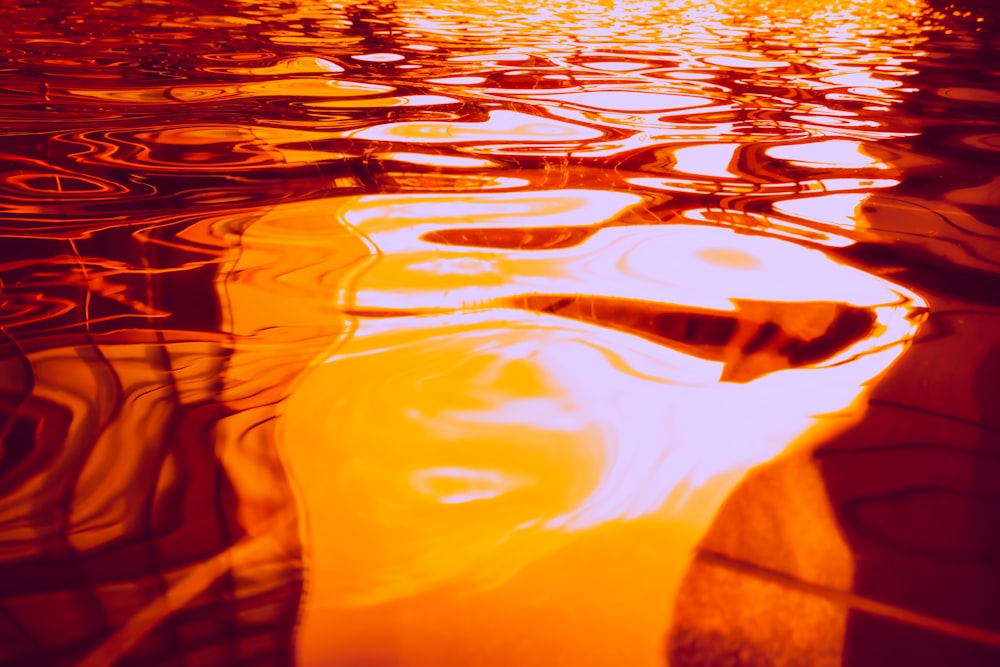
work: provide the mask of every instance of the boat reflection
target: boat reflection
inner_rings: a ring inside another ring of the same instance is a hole
[[[300,501],[308,583],[297,647],[302,664],[551,665],[662,664],[665,622],[692,551],[727,495],[748,469],[850,424],[862,411],[865,388],[898,357],[922,317],[923,301],[905,290],[785,240],[690,224],[620,226],[642,197],[624,192],[557,191],[454,195],[366,195],[281,207],[241,231],[241,254],[224,282],[236,330],[260,334],[234,352],[229,372],[248,382],[276,362],[258,339],[267,329],[251,323],[280,311],[311,342],[294,355],[303,371],[279,407],[278,447]],[[348,260],[345,248],[365,249]]]

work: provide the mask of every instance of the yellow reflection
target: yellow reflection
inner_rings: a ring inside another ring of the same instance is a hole
[[[797,447],[805,447],[859,415],[867,387],[896,360],[918,324],[919,297],[775,235],[843,246],[847,236],[768,219],[769,238],[750,235],[754,215],[705,208],[683,213],[692,224],[624,226],[645,198],[632,192],[583,188],[512,193],[424,194],[383,194],[326,200],[301,209],[281,207],[243,231],[229,281],[234,329],[246,335],[233,354],[231,381],[250,388],[267,372],[296,380],[277,405],[279,450],[299,493],[309,583],[297,643],[301,665],[659,666],[679,578],[722,501],[747,470]],[[887,77],[903,75],[919,31],[912,17],[921,3],[896,0],[755,3],[682,1],[458,2],[397,0],[395,12],[414,36],[462,34],[476,53],[442,61],[430,92],[509,105],[472,121],[441,114],[391,120],[340,134],[353,140],[391,142],[378,157],[442,169],[495,167],[421,152],[428,146],[458,146],[463,153],[516,153],[524,146],[591,157],[674,143],[670,174],[628,183],[670,191],[808,196],[777,201],[774,211],[819,225],[855,228],[866,191],[895,183],[851,175],[788,183],[741,182],[738,114],[761,101],[732,95],[719,80],[752,75],[762,87],[792,87],[784,116],[819,139],[766,151],[775,160],[811,169],[879,169],[854,140],[879,124],[838,107],[822,92],[832,87],[889,105],[900,85]],[[317,106],[361,108],[443,101],[337,84],[328,95],[307,78],[263,83],[247,93],[308,95]],[[580,67],[640,78],[646,71],[601,50],[650,43],[669,46],[672,60],[655,77],[629,88],[580,76]],[[529,59],[516,43],[535,45],[533,59],[586,64],[553,71],[543,89],[485,87]],[[289,346],[266,323],[282,317],[296,326]],[[357,61],[394,62],[402,54],[355,55]],[[768,50],[766,38],[803,47]]]
[[[640,197],[622,192],[558,191],[455,195],[370,195],[281,207],[241,231],[242,250],[225,284],[236,330],[247,338],[234,350],[230,383],[249,388],[275,367],[272,320],[287,317],[299,333],[279,369],[299,377],[279,405],[278,444],[307,520],[300,526],[307,549],[308,588],[297,645],[301,664],[497,665],[660,665],[674,596],[692,550],[722,502],[747,469],[849,423],[866,386],[892,363],[914,331],[917,297],[887,283],[788,242],[695,225],[616,227]],[[535,243],[543,230],[569,234],[570,243]]]
[[[405,121],[372,126],[348,133],[350,137],[381,141],[404,141],[411,144],[444,144],[474,142],[508,142],[529,141],[560,142],[580,142],[601,137],[603,133],[596,129],[514,111],[496,110],[489,113],[488,120],[483,122]]]
[[[136,88],[118,87],[106,90],[94,89],[75,89],[68,91],[75,96],[80,97],[145,104],[161,104],[167,101],[197,102],[246,97],[293,96],[298,97],[357,97],[392,92],[394,87],[369,83],[314,77],[275,79],[253,83],[208,86],[198,85],[182,85],[170,87],[158,87]]]
[[[226,73],[244,76],[276,76],[294,74],[316,74],[339,73],[345,71],[342,67],[325,58],[301,56],[283,59],[274,65],[259,67],[239,67],[235,66],[221,67],[206,67],[204,71]]]
[[[821,253],[769,238],[738,236],[725,229],[700,226],[613,226],[594,229],[587,239],[571,246],[540,252],[526,240],[524,246],[482,247],[482,243],[443,244],[434,240],[447,230],[462,230],[474,225],[477,230],[568,228],[601,223],[641,200],[635,195],[617,192],[571,190],[528,193],[469,194],[457,197],[376,195],[360,197],[343,218],[384,254],[356,284],[349,307],[374,310],[434,310],[479,307],[527,294],[585,295],[676,304],[735,312],[734,299],[782,302],[819,301],[867,306],[897,301],[892,290],[871,282],[868,276],[825,260]],[[726,254],[753,256],[753,270],[744,264],[718,263],[715,259]]]
[[[750,26],[771,25],[795,33],[809,34],[809,29],[821,28],[831,36],[855,34],[861,37],[876,36],[880,28],[908,24],[924,6],[923,0],[797,0],[793,2],[773,2],[721,0],[567,0],[557,3],[534,0],[499,1],[485,0],[472,4],[459,3],[454,0],[395,0],[396,11],[414,29],[424,34],[458,26],[474,27],[475,32],[490,35],[517,26],[524,29],[508,35],[512,41],[530,36],[535,44],[539,33],[547,35],[546,45],[581,37],[597,39],[611,37],[628,41],[646,41],[654,28],[661,35],[684,30],[696,33],[719,27],[716,22],[726,21],[727,30],[720,30],[717,37],[743,36]],[[767,67],[785,65],[783,60],[769,60],[759,55],[747,54],[725,66]],[[850,53],[837,40],[826,44],[830,53]],[[642,32],[627,34],[622,29],[630,26]],[[485,55],[476,55],[466,59],[498,59]],[[558,31],[551,30],[552,25],[561,26]]]
[[[593,158],[624,153],[647,146],[753,135],[772,138],[776,117],[809,129],[809,133],[838,139],[846,126],[856,135],[874,139],[890,135],[878,115],[863,112],[886,111],[904,95],[903,78],[915,73],[909,66],[919,54],[915,49],[923,39],[924,0],[808,0],[801,2],[765,2],[677,0],[572,0],[556,3],[527,0],[504,2],[489,0],[468,5],[451,0],[399,0],[392,5],[393,17],[414,33],[438,44],[458,39],[477,52],[446,59],[451,71],[437,71],[426,83],[449,88],[460,87],[465,98],[533,105],[584,130],[598,126],[620,130],[613,138],[560,149]],[[515,131],[509,138],[509,154],[560,153],[542,136]],[[364,138],[424,143],[422,125],[385,125],[389,133],[371,129]],[[518,67],[530,57],[556,66],[548,75]],[[449,125],[463,138],[471,128],[459,121],[434,126],[444,135]],[[752,122],[731,123],[737,112],[753,114]],[[769,108],[780,115],[757,116],[759,107]],[[750,80],[762,92],[742,93]],[[676,125],[664,127],[664,115],[676,116]],[[525,86],[521,78],[532,75],[535,85]]]

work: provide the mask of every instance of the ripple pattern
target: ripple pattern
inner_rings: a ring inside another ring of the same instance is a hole
[[[989,541],[1000,479],[995,472],[1000,242],[996,17],[976,0],[515,0],[175,0],[23,0],[0,8],[0,510],[0,665],[159,665],[588,665],[887,664],[869,648],[884,636],[903,664],[997,664],[996,545]]]

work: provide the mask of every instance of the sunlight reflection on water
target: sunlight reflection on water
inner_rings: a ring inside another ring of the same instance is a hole
[[[853,591],[855,564],[817,470],[803,453],[867,419],[869,395],[906,360],[905,352],[943,310],[973,321],[996,306],[988,297],[998,265],[995,177],[953,167],[918,142],[944,135],[959,167],[996,156],[996,95],[972,79],[934,88],[921,81],[942,57],[931,49],[944,34],[976,44],[980,16],[941,12],[922,0],[642,0],[229,1],[145,3],[124,1],[14,7],[0,91],[6,168],[0,184],[0,597],[0,663],[152,664],[166,654],[189,664],[408,665],[662,665],[673,654],[670,628],[725,634],[721,613],[678,592],[702,580],[691,562],[727,500],[763,464],[807,460],[791,489],[813,501],[781,548],[825,545],[785,574],[830,588],[796,609],[792,640],[749,634],[729,639],[787,664],[841,665],[850,604],[829,601]],[[894,604],[865,610],[989,645],[998,637]],[[737,544],[760,530],[764,520],[729,531]]]

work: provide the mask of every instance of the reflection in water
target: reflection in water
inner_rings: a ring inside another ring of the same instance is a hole
[[[308,518],[309,592],[298,645],[303,664],[326,664],[342,653],[373,661],[389,636],[414,664],[458,664],[481,659],[486,634],[491,664],[605,664],[616,655],[632,664],[660,664],[663,626],[690,552],[728,493],[748,468],[850,422],[848,408],[895,358],[914,329],[917,297],[788,242],[693,226],[608,226],[570,246],[484,247],[485,234],[471,247],[424,240],[475,220],[488,231],[493,217],[504,222],[502,229],[564,230],[569,216],[588,227],[611,224],[639,199],[631,195],[570,190],[503,195],[469,195],[452,203],[433,196],[379,196],[324,202],[344,226],[311,246],[337,248],[351,232],[370,245],[370,258],[341,271],[350,289],[317,294],[308,273],[295,309],[320,312],[336,294],[352,315],[351,336],[332,340],[296,384],[282,411],[279,446]],[[295,284],[297,240],[278,233],[289,213],[252,224],[242,235],[243,251],[259,252],[288,285]],[[594,589],[621,576],[602,572],[628,553],[632,530],[658,555],[655,561],[633,561],[629,576],[655,582],[595,609]],[[461,638],[424,644],[428,624],[463,628]],[[525,606],[525,615],[493,617],[494,611]],[[537,599],[524,600],[525,576],[531,576]],[[560,574],[572,552],[573,574]],[[258,270],[241,260],[239,273]]]
[[[996,314],[996,174],[977,174],[940,190],[919,191],[954,161],[920,145],[954,116],[970,122],[950,139],[966,164],[987,161],[997,149],[996,96],[972,78],[922,90],[918,75],[946,34],[968,46],[986,44],[977,13],[943,14],[922,0],[551,2],[224,0],[162,4],[127,1],[10,5],[0,90],[4,165],[0,178],[0,648],[1,664],[156,665],[665,665],[735,664],[731,656],[764,656],[746,664],[840,664],[851,607],[987,645],[998,643],[982,621],[950,622],[948,610],[852,597],[854,564],[808,452],[850,427],[864,428],[869,395],[893,380],[919,327],[926,343],[944,337],[939,313],[961,312],[960,324]],[[766,578],[772,566],[795,587],[827,586],[808,603],[752,601],[755,631],[722,624],[711,602]],[[772,539],[754,563],[745,554],[766,520],[751,512],[733,524],[733,503],[781,503],[783,492],[809,505],[766,510],[806,527]],[[706,554],[731,566],[730,579],[704,571]],[[793,470],[795,484],[767,482]],[[807,542],[822,550],[796,560]]]

